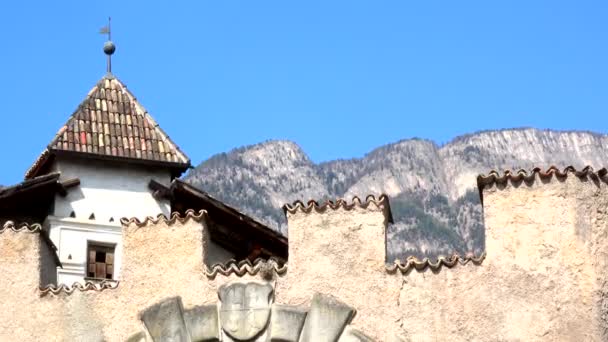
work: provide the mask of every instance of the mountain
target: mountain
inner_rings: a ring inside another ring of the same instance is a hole
[[[408,139],[378,147],[361,158],[338,160],[314,164],[296,143],[288,141],[269,141],[215,155],[189,172],[185,180],[285,234],[288,226],[280,206],[298,200],[347,198],[384,193],[389,195],[395,223],[388,228],[388,261],[410,255],[421,257],[457,252],[462,254],[471,251],[478,253],[483,250],[484,232],[482,210],[476,185],[476,176],[494,169],[498,170],[570,165],[581,168],[587,165],[599,168],[605,165],[608,158],[608,135],[581,131],[559,131],[522,128],[478,132],[458,137],[441,146],[429,140]]]

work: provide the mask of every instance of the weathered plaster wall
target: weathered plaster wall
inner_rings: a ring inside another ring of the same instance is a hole
[[[1,280],[5,295],[0,312],[0,340],[44,340],[50,336],[59,340],[121,340],[143,329],[137,313],[168,297],[180,296],[186,309],[200,305],[217,303],[217,288],[228,282],[252,280],[268,281],[275,286],[275,303],[309,306],[315,292],[330,295],[358,309],[351,326],[381,341],[390,341],[396,334],[406,341],[606,341],[607,283],[608,237],[608,190],[604,181],[591,177],[580,178],[571,173],[567,178],[536,179],[530,182],[487,185],[483,190],[486,231],[487,257],[480,266],[471,263],[450,268],[429,266],[396,273],[386,272],[384,260],[386,211],[382,204],[371,202],[366,208],[359,206],[292,211],[288,213],[290,237],[289,264],[287,272],[281,276],[268,277],[268,271],[240,277],[235,275],[207,277],[203,263],[209,240],[203,216],[191,217],[187,221],[129,222],[124,226],[123,279],[117,289],[41,295],[37,290],[40,274],[40,240],[36,234],[7,231],[0,234],[0,271],[9,276]]]
[[[52,336],[52,331],[48,330],[47,322],[52,321],[56,314],[51,312],[49,308],[61,310],[63,303],[59,302],[49,306],[42,303],[38,291],[41,280],[42,266],[40,256],[45,254],[46,247],[39,233],[35,228],[31,230],[20,225],[14,226],[18,231],[13,229],[5,224],[0,229],[0,268],[2,292],[2,299],[0,303],[0,340],[22,340],[35,339],[42,340],[44,336]],[[39,321],[43,322],[39,328],[35,325]],[[61,337],[61,332],[57,332],[56,336]]]
[[[203,252],[208,240],[208,236],[204,222],[204,214],[181,222],[177,220],[171,223],[163,219],[157,222],[147,221],[141,225],[132,221],[123,227],[123,270],[121,284],[114,290],[108,290],[101,293],[82,293],[82,297],[88,296],[103,332],[105,338],[111,340],[122,340],[139,329],[138,312],[167,297],[181,296],[184,306],[190,307],[211,301],[216,295],[213,284],[207,281],[204,275]],[[66,296],[65,300],[73,303],[75,296]],[[84,331],[84,328],[73,327],[79,331]]]
[[[455,340],[460,341],[600,341],[605,340],[606,314],[605,294],[607,246],[606,236],[607,222],[608,194],[605,182],[577,177],[571,173],[568,178],[536,179],[529,183],[520,182],[487,186],[483,191],[487,257],[482,266],[460,266],[435,272],[429,270],[412,272],[404,276],[404,284],[399,303],[403,333],[413,341]]]
[[[311,208],[309,213],[299,210],[287,213],[289,228],[289,267],[286,276],[278,282],[277,295],[279,303],[309,305],[314,293],[330,294],[357,309],[357,314],[353,322],[353,326],[375,338],[385,341],[393,334],[394,323],[398,318],[397,306],[401,280],[399,276],[387,276],[385,268],[385,233],[387,221],[383,207],[372,202],[367,208],[356,206],[349,210],[342,207],[335,209],[328,208],[320,209]]]
[[[495,185],[484,191],[484,205],[486,224],[486,244],[488,252],[488,266],[500,267],[501,272],[496,272],[506,277],[510,273],[521,278],[520,282],[511,282],[514,288],[528,287],[527,296],[521,299],[519,309],[509,311],[524,317],[529,317],[535,313],[540,324],[534,325],[525,320],[520,321],[521,329],[535,330],[539,333],[546,333],[545,338],[553,340],[606,340],[606,289],[601,287],[606,283],[608,252],[607,227],[608,189],[604,180],[600,180],[595,173],[580,178],[571,173],[567,178],[540,179],[538,175],[532,185],[517,181],[504,187]],[[536,311],[524,308],[533,305],[537,307]],[[518,305],[514,297],[512,306]]]
[[[123,280],[116,289],[107,289],[100,292],[92,290],[82,292],[76,289],[72,294],[62,291],[58,294],[49,293],[42,297],[38,290],[40,279],[40,251],[39,234],[7,231],[0,234],[0,269],[7,277],[2,279],[2,286],[6,292],[2,304],[5,310],[0,310],[0,340],[45,340],[52,336],[55,340],[121,341],[140,328],[138,312],[163,299],[173,296],[181,296],[185,306],[193,306],[217,300],[215,282],[207,280],[204,274],[203,253],[207,238],[204,222],[204,215],[198,215],[181,222],[177,220],[171,222],[161,219],[156,222],[148,221],[142,224],[131,222],[124,226]]]

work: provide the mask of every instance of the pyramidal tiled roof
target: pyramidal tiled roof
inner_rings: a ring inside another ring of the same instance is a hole
[[[186,169],[190,166],[190,160],[159,126],[121,81],[110,74],[103,77],[89,92],[86,97],[53,139],[42,154],[26,174],[26,178],[34,177],[54,154],[64,152],[79,154],[107,159],[156,162],[171,167]]]

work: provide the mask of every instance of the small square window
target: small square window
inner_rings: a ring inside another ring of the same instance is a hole
[[[114,271],[114,264],[115,246],[93,242],[89,242],[87,248],[87,277],[97,279],[113,279]]]

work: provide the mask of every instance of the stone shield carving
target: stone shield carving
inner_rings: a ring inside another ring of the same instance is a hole
[[[219,289],[220,309],[220,320],[222,328],[226,334],[237,340],[244,341],[250,340],[262,332],[268,324],[270,316],[273,291],[272,286],[268,284],[248,283],[233,283],[235,284],[225,285]]]
[[[282,342],[369,342],[373,340],[349,325],[357,312],[354,308],[330,295],[315,293],[308,308],[274,303],[273,287],[269,283],[238,282],[221,286],[218,291],[220,301],[216,304],[209,304],[184,308],[180,297],[167,298],[143,310],[140,315],[145,330],[132,335],[127,341],[132,342],[164,342],[168,341],[191,342],[247,341]]]

